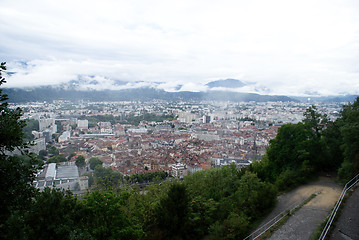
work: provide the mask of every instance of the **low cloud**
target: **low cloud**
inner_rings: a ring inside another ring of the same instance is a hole
[[[230,77],[256,83],[251,86],[247,86],[235,91],[254,92],[263,94],[304,95],[311,93],[321,95],[340,94],[344,93],[359,94],[358,78],[359,24],[359,5],[353,1],[321,0],[316,1],[306,0],[275,0],[271,1],[263,0],[249,1],[227,0],[223,2],[182,0],[175,5],[171,2],[159,0],[149,2],[144,0],[137,1],[107,0],[102,1],[66,0],[60,2],[39,0],[28,1],[14,0],[4,0],[0,9],[0,19],[2,23],[2,39],[0,43],[0,60],[8,62],[9,75],[5,87],[28,87],[63,84],[82,76],[93,76],[100,84],[88,83],[82,87],[99,89],[110,88],[154,87],[168,91],[206,91],[205,83],[212,80],[225,79]],[[116,81],[128,82],[119,86]]]

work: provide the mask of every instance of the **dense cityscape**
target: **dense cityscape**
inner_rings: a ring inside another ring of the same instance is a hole
[[[161,171],[165,171],[170,176],[181,178],[194,172],[217,167],[234,163],[240,168],[260,159],[269,145],[269,141],[275,137],[279,127],[286,123],[299,123],[303,118],[303,112],[314,103],[308,102],[199,102],[175,102],[169,103],[157,100],[150,102],[83,102],[73,103],[68,101],[40,102],[29,103],[20,105],[11,105],[23,108],[23,118],[33,122],[32,139],[36,145],[31,148],[37,154],[54,146],[65,161],[58,163],[58,167],[49,167],[50,163],[39,176],[35,184],[39,189],[55,185],[66,189],[79,190],[75,183],[80,183],[82,192],[88,188],[87,177],[80,177],[76,169],[75,162],[78,156],[84,156],[86,165],[79,174],[92,171],[89,167],[89,160],[94,157],[100,159],[104,168],[109,168],[120,173],[124,176],[134,174]],[[339,114],[341,104],[337,103],[326,104],[320,103],[315,103],[319,113],[327,115],[329,119],[334,120]],[[50,154],[45,159],[51,158]]]

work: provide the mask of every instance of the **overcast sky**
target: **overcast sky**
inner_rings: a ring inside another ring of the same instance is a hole
[[[6,87],[33,86],[64,83],[82,77],[91,76],[100,83],[99,88],[109,87],[114,80],[138,82],[145,86],[156,83],[159,88],[171,91],[179,84],[183,85],[181,90],[205,90],[204,83],[220,79],[233,78],[253,84],[240,90],[270,94],[293,95],[308,95],[359,94],[359,0],[219,0],[215,1],[185,0],[103,0],[99,1],[85,0],[0,0],[0,37],[0,61],[7,61],[8,71],[16,73],[8,77]]]

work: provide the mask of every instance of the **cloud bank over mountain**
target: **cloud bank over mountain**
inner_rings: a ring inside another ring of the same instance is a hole
[[[0,61],[6,61],[10,73],[7,77],[8,82],[4,87],[27,87],[65,84],[71,81],[88,79],[88,84],[84,88],[109,89],[135,88],[139,85],[154,87],[168,91],[209,91],[208,82],[229,78],[238,79],[249,84],[234,91],[253,92],[264,94],[317,96],[359,93],[359,73],[357,63],[359,59],[359,2],[352,0],[347,1],[335,0],[296,0],[292,1],[280,0],[269,1],[265,0],[246,1],[242,0],[208,1],[201,0],[197,1],[183,0],[175,3],[163,0],[147,1],[127,1],[121,0],[87,1],[3,0],[0,15],[2,26],[0,46]],[[117,83],[122,81],[127,83],[123,85]]]

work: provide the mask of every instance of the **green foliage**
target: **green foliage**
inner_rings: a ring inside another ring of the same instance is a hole
[[[73,152],[71,152],[67,158],[68,162],[69,161],[75,156],[77,155]]]
[[[26,124],[24,128],[23,129],[24,136],[22,137],[26,140],[29,141],[34,139],[34,136],[32,135],[32,131],[39,131],[39,124],[38,120],[32,119],[27,119],[25,123]]]
[[[126,203],[130,195],[126,192],[116,193],[110,190],[104,191],[100,191],[96,190],[85,196],[82,202],[83,208],[82,216],[84,217],[83,227],[87,230],[94,239],[141,239],[144,233],[140,226],[131,221],[125,213]]]
[[[58,133],[62,133],[64,131],[63,128],[63,124],[62,126],[61,121],[56,121],[55,123],[57,127],[57,131]]]
[[[344,162],[339,171],[340,171],[343,180],[348,181],[355,174],[359,174],[359,96],[354,103],[343,106],[343,109],[341,113],[341,117],[342,125],[340,129],[343,139],[342,149],[343,149]],[[351,167],[348,166],[351,164]]]
[[[189,231],[189,236],[193,239],[204,236],[208,233],[208,228],[215,222],[215,218],[219,203],[214,201],[213,199],[206,199],[201,196],[196,196],[190,201],[189,206],[190,210],[189,219],[189,229],[192,231]]]
[[[267,154],[270,165],[272,169],[272,176],[269,176],[269,179],[278,176],[284,169],[289,168],[295,169],[300,165],[302,161],[308,159],[310,154],[307,148],[309,142],[308,138],[309,134],[308,130],[302,122],[297,124],[286,124],[281,126],[278,130],[277,137],[270,141],[270,145],[267,149]]]
[[[114,171],[110,168],[105,168],[100,165],[97,165],[95,168],[94,174],[95,182],[98,188],[105,188],[103,189],[118,187],[121,182],[123,178],[122,174],[118,172]]]
[[[325,143],[327,150],[327,160],[325,164],[323,164],[323,167],[328,170],[333,171],[338,169],[343,161],[344,158],[343,153],[341,146],[343,142],[343,137],[342,137],[340,129],[341,125],[340,120],[339,121],[331,122],[328,123],[327,127],[323,132],[323,139]]]
[[[263,214],[274,206],[277,192],[275,187],[269,183],[263,182],[254,174],[248,171],[238,171],[234,165],[224,167],[195,173],[184,178],[184,183],[186,184],[189,195],[192,200],[190,202],[190,219],[189,223],[191,227],[189,233],[191,237],[197,239],[206,235],[209,231],[214,239],[235,239],[243,235],[247,234],[251,225],[257,219],[263,216]]]
[[[29,210],[25,215],[25,230],[26,234],[29,239],[47,239],[69,239],[70,234],[76,231],[80,231],[79,221],[80,219],[79,213],[80,207],[76,199],[70,191],[64,191],[57,189],[44,188],[44,191],[37,193],[30,206]]]
[[[82,168],[86,166],[86,164],[84,156],[80,155],[76,158],[76,159],[75,163],[78,168]]]
[[[338,170],[338,177],[344,183],[359,172],[359,98],[352,104],[344,105],[339,118],[334,122],[328,121],[326,115],[319,114],[314,106],[308,108],[304,114],[305,118],[302,123],[282,125],[279,129],[276,138],[270,141],[270,145],[267,149],[266,155],[260,163],[253,163],[250,168],[257,173],[261,179],[275,183],[280,190],[288,190],[310,179],[313,173],[321,171],[329,171]]]
[[[317,112],[317,108],[314,106],[312,106],[307,109],[306,110],[303,115],[304,115],[305,119],[304,117],[303,123],[312,129],[313,133],[318,137],[320,137],[322,132],[324,128],[328,122],[329,121],[326,115],[323,115]]]
[[[59,151],[56,147],[52,145],[52,146],[49,147],[48,152],[49,153],[53,155],[59,155]]]
[[[30,156],[27,162],[24,162],[22,158],[16,156],[12,156],[0,155],[0,203],[2,209],[0,215],[0,232],[3,231],[4,224],[10,216],[13,211],[26,209],[27,208],[31,198],[35,192],[35,189],[28,183],[33,181],[36,170],[35,164],[37,160],[32,156]]]
[[[150,113],[145,113],[144,115],[140,115],[138,116],[132,115],[126,116],[126,120],[122,122],[138,126],[140,122],[144,120],[147,121],[162,122],[165,120],[171,121],[175,119],[173,115],[158,115]]]
[[[210,239],[217,240],[238,239],[242,239],[246,236],[249,229],[250,224],[249,220],[247,216],[243,214],[231,213],[222,223],[218,221],[210,227],[210,231],[211,235]]]
[[[187,193],[186,186],[181,183],[174,183],[170,188],[166,196],[160,200],[160,204],[158,206],[156,210],[156,220],[158,228],[163,234],[164,239],[187,239],[187,234],[189,219],[189,197]]]
[[[99,158],[95,157],[91,157],[89,161],[90,167],[90,169],[95,170],[96,166],[101,165],[101,167],[103,163],[102,162]]]
[[[239,174],[234,165],[220,168],[197,172],[186,177],[184,182],[188,185],[187,187],[189,192],[191,196],[197,196],[201,195],[207,199],[214,199],[216,202],[225,197],[227,197],[237,189],[239,182]]]
[[[49,154],[48,153],[46,150],[45,150],[40,150],[38,155],[40,155],[38,156],[42,159]]]
[[[335,152],[338,156],[342,156],[343,160],[341,165],[338,171],[338,176],[340,180],[344,183],[351,179],[354,175],[359,173],[359,96],[353,103],[349,103],[343,106],[343,110],[341,111],[340,116],[335,123],[336,128],[335,131],[337,139],[332,140],[332,146],[334,146]]]
[[[168,173],[163,171],[156,171],[154,172],[138,173],[125,176],[125,180],[126,180],[132,183],[138,183],[151,182],[157,180],[161,181],[162,180],[166,179],[168,177]]]
[[[275,185],[282,191],[290,190],[291,189],[299,185],[304,183],[306,179],[302,176],[301,177],[300,172],[294,169],[287,169],[283,171],[282,171],[276,179],[275,181]]]
[[[52,157],[47,160],[47,163],[56,163],[65,162],[68,160],[62,155],[56,155]]]
[[[237,213],[242,212],[254,219],[258,219],[269,209],[274,206],[277,192],[275,188],[272,184],[260,181],[260,180],[255,174],[248,171],[240,178],[239,186],[235,194],[236,204],[235,208]]]
[[[28,154],[27,150],[28,144],[23,141],[23,132],[22,130],[25,126],[25,121],[19,119],[21,118],[22,112],[20,108],[10,109],[7,102],[7,95],[2,94],[2,89],[0,89],[0,171],[0,204],[1,208],[0,215],[0,235],[4,237],[8,236],[15,232],[14,227],[12,223],[17,219],[21,218],[21,213],[27,208],[32,196],[34,195],[35,190],[29,183],[33,181],[38,168],[37,163],[37,159],[32,155]],[[0,63],[0,85],[6,83],[5,79],[2,76],[2,72],[6,70],[5,63]],[[22,158],[9,154],[17,149],[19,154],[29,156],[25,163]],[[19,213],[20,217],[15,217]]]
[[[279,129],[276,137],[270,141],[270,145],[267,149],[266,154],[261,163],[254,163],[251,167],[258,175],[261,179],[275,183],[280,190],[286,190],[296,186],[304,182],[311,177],[314,172],[319,170],[323,170],[327,160],[327,149],[325,141],[321,136],[322,132],[321,121],[312,118],[321,116],[313,112],[313,108],[306,112],[311,118],[306,120],[304,124],[303,123],[282,125]]]
[[[354,175],[353,164],[350,160],[347,159],[343,161],[339,169],[338,170],[338,177],[342,182],[344,184],[350,180]]]
[[[121,191],[117,193],[110,190],[104,191],[94,191],[85,195],[81,200],[74,197],[70,191],[66,191],[55,189],[45,188],[44,191],[36,194],[31,203],[29,210],[26,212],[22,221],[16,220],[23,225],[23,230],[15,236],[26,236],[26,239],[141,239],[144,233],[139,225],[124,212],[126,208],[130,194],[126,191]]]
[[[20,120],[21,114],[21,109],[18,108],[14,110],[8,108],[6,103],[1,103],[0,106],[0,135],[1,136],[0,141],[0,150],[1,154],[5,155],[6,151],[10,151],[11,152],[18,148],[25,147],[25,143],[23,141],[23,134],[22,129],[25,125],[24,121]],[[0,95],[2,99],[3,95]]]

